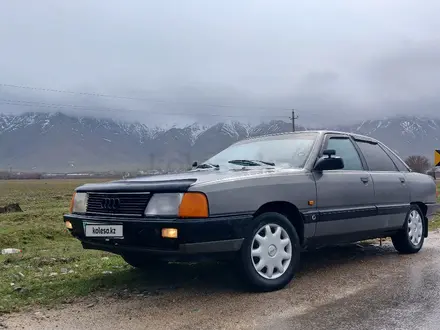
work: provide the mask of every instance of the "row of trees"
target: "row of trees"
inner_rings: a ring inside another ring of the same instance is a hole
[[[0,171],[0,180],[8,180],[21,179],[40,179],[42,178],[42,174],[40,173],[32,173],[34,172],[26,173],[17,173],[6,171]]]

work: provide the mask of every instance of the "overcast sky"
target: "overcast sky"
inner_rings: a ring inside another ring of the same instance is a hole
[[[0,84],[8,84],[141,98],[146,100],[129,100],[38,91],[0,86],[0,98],[91,106],[69,110],[84,114],[100,114],[146,121],[219,120],[223,118],[209,115],[222,113],[238,120],[279,118],[290,113],[284,109],[295,107],[302,123],[313,124],[354,121],[398,114],[431,115],[439,114],[440,98],[440,1],[430,0],[333,0],[329,1],[261,0],[71,0],[8,1],[0,1]],[[2,104],[0,110],[6,112],[22,111],[23,107]],[[50,108],[32,106],[25,110],[52,111]],[[183,118],[170,114],[177,112],[189,114]],[[218,108],[211,105],[233,105],[233,108]],[[188,103],[203,103],[211,106],[199,106]],[[106,112],[109,107],[122,110]],[[100,111],[89,111],[100,106]]]

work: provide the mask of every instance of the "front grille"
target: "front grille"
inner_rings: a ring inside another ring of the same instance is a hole
[[[105,215],[114,216],[143,216],[146,207],[151,197],[150,193],[118,193],[114,194],[104,193],[88,193],[87,214]]]

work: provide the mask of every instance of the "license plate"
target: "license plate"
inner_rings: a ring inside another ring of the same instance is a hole
[[[110,225],[86,224],[85,227],[85,236],[90,237],[123,237],[123,226],[121,225]]]

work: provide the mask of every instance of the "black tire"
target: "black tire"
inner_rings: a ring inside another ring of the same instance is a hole
[[[424,243],[424,237],[426,222],[424,218],[423,213],[417,205],[411,205],[410,209],[406,216],[404,225],[402,231],[401,229],[398,233],[391,237],[393,245],[398,252],[402,254],[411,254],[419,252],[422,247]],[[415,220],[411,219],[415,212],[417,212],[421,219],[421,236],[420,241],[416,244],[411,240],[412,236],[410,234],[410,223]]]
[[[162,260],[153,258],[150,256],[140,253],[126,253],[120,256],[129,264],[133,267],[138,269],[145,270],[151,269],[158,266],[165,264],[166,264],[166,262]]]
[[[279,290],[283,288],[290,283],[294,276],[300,261],[300,240],[296,230],[287,217],[279,213],[273,212],[268,212],[257,216],[254,220],[254,224],[248,234],[243,243],[237,260],[240,274],[249,290],[256,292],[267,292]],[[251,249],[253,245],[253,241],[256,234],[268,224],[272,224],[280,226],[288,234],[291,244],[291,258],[290,263],[283,274],[277,278],[273,279],[266,278],[259,274],[254,266],[255,259],[251,256]]]

